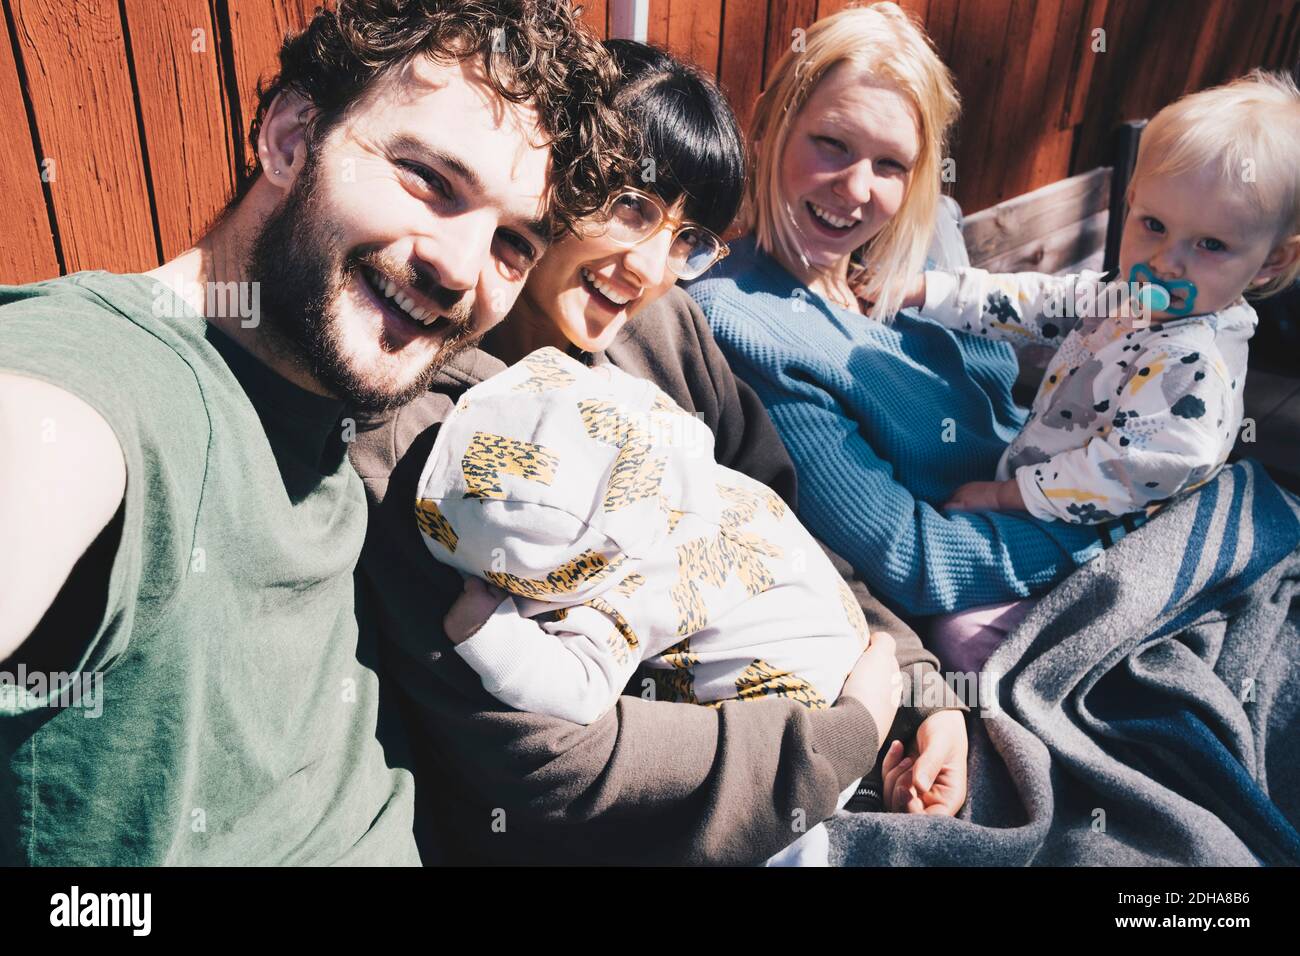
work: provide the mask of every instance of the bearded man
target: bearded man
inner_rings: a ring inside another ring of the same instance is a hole
[[[0,864],[84,865],[416,863],[412,778],[397,744],[385,749],[373,638],[358,634],[353,573],[366,531],[366,496],[346,454],[356,411],[400,404],[419,394],[454,353],[471,346],[509,310],[530,268],[557,233],[604,203],[609,157],[624,148],[619,123],[607,105],[615,71],[565,0],[341,0],[282,48],[280,75],[262,95],[250,135],[257,165],[223,217],[194,247],[145,275],[87,272],[0,291],[0,623],[0,671],[43,679],[0,682]],[[99,688],[98,716],[74,703],[86,685]]]

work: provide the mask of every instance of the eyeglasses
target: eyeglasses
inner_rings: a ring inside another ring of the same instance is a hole
[[[624,246],[633,247],[657,234],[665,224],[673,227],[667,262],[668,267],[679,279],[688,280],[696,278],[729,254],[729,248],[713,232],[698,224],[670,218],[661,201],[656,197],[631,187],[626,187],[610,200],[605,209],[605,235]]]

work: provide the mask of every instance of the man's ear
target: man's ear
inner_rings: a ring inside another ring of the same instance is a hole
[[[1250,281],[1248,286],[1255,287],[1263,285],[1289,270],[1300,258],[1300,233],[1286,238],[1275,246],[1266,258],[1260,269]]]
[[[315,112],[310,102],[299,94],[285,90],[275,96],[266,111],[258,136],[258,159],[265,177],[271,185],[288,190],[306,163],[307,155],[306,125]]]

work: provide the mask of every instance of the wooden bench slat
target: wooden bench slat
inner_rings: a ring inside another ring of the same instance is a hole
[[[1074,234],[1101,213],[1103,222],[1102,239],[1104,244],[1104,221],[1109,202],[1110,167],[1101,167],[1014,198],[966,217],[963,226],[963,233],[973,264],[985,269],[985,263],[1010,257],[1015,258],[1025,246],[1063,232]],[[1070,262],[1085,258],[1092,249],[1075,246]],[[1065,247],[1070,244],[1057,239],[1052,243],[1053,247]]]
[[[1045,235],[1039,235],[1014,248],[1000,250],[993,256],[977,261],[972,257],[972,264],[992,272],[1019,272],[1030,271],[1054,274],[1062,271],[1070,265],[1092,257],[1104,248],[1109,212],[1104,209],[1079,222],[1073,222]]]

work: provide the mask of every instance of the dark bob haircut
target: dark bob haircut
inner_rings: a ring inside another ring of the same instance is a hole
[[[698,69],[680,61],[657,48],[631,40],[615,39],[604,42],[623,76],[623,85],[615,95],[614,105],[624,113],[640,139],[638,164],[632,171],[632,183],[672,205],[685,196],[685,216],[721,235],[731,226],[743,198],[746,169],[744,141],[731,106],[712,79]]]

